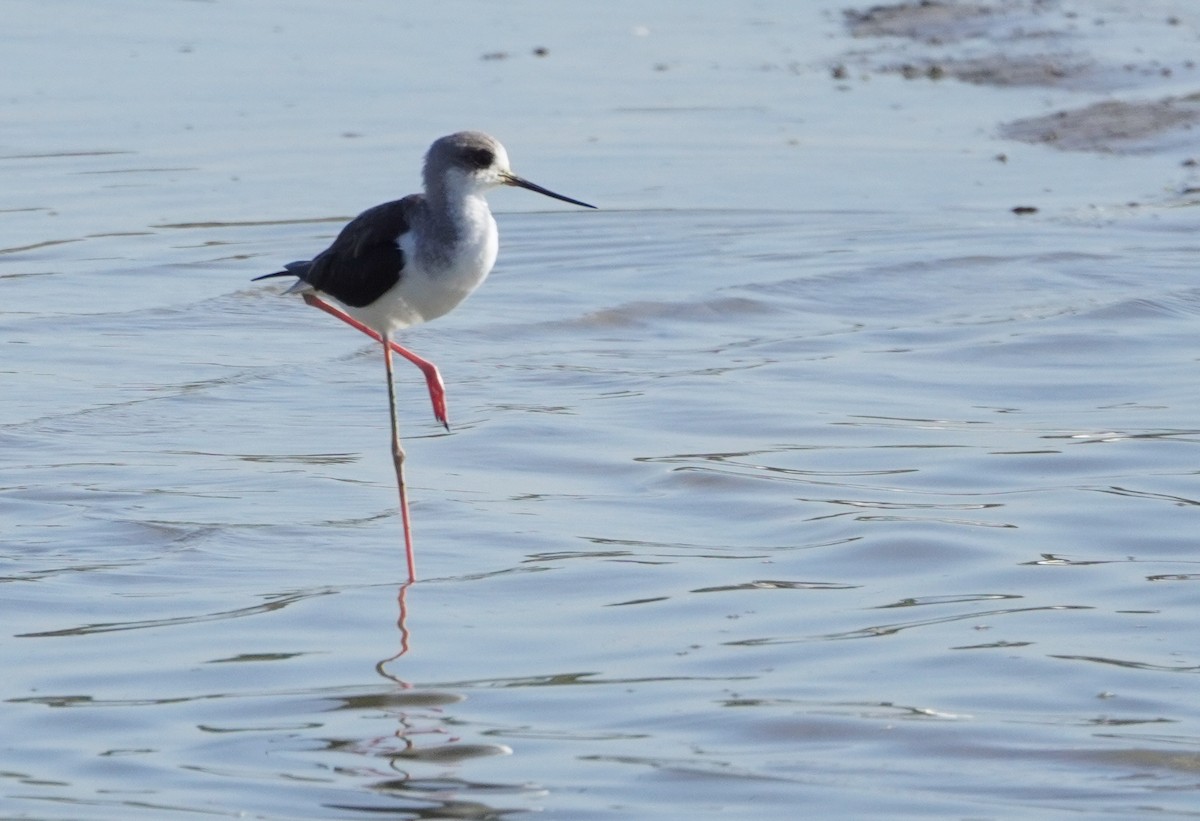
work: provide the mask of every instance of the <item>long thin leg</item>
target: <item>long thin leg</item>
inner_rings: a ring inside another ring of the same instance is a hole
[[[395,352],[402,356],[421,370],[426,380],[435,418],[449,431],[444,384],[437,366],[389,339],[386,344]],[[313,293],[309,292],[303,294],[304,301],[311,306],[316,307],[336,317],[379,342],[384,341],[381,335],[373,329],[356,320],[336,307],[322,300]]]
[[[392,439],[392,452],[399,494],[399,502],[405,541],[407,564],[410,584],[415,581],[415,560],[403,468],[405,453],[401,443],[396,405],[392,353],[389,336],[384,335],[382,340],[387,377],[387,383]]]

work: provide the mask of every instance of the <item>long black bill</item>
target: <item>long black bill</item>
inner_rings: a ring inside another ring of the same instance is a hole
[[[514,174],[506,174],[504,177],[504,184],[524,188],[555,199],[584,207],[595,209],[597,207],[587,203],[556,193],[526,180]]]

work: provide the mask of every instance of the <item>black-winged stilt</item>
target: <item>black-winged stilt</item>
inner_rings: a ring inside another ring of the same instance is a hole
[[[590,209],[595,206],[552,192],[512,173],[504,146],[487,134],[468,130],[437,139],[426,154],[423,177],[425,191],[368,209],[347,224],[328,248],[310,260],[290,263],[282,270],[255,279],[292,275],[299,279],[286,293],[300,293],[307,303],[338,317],[382,344],[386,367],[393,453],[410,581],[415,580],[415,565],[403,467],[405,455],[400,438],[396,410],[392,352],[397,353],[418,367],[424,373],[436,419],[448,428],[443,381],[435,365],[392,341],[396,331],[439,317],[457,306],[485,280],[499,252],[497,227],[484,195],[490,190],[503,185],[519,187]],[[324,300],[330,296],[340,307]]]

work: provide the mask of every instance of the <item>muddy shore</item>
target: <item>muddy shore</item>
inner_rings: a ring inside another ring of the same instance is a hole
[[[831,69],[835,78],[847,82],[868,80],[872,75],[898,75],[917,82],[963,82],[992,87],[1039,87],[1078,93],[1081,103],[991,125],[1002,138],[1065,150],[1116,153],[1142,153],[1190,145],[1200,114],[1200,71],[1194,61],[1168,47],[1155,49],[1155,27],[1163,34],[1188,35],[1196,21],[1139,7],[1091,15],[1051,0],[1019,0],[985,3],[926,0],[844,10],[845,27],[864,47],[848,52]],[[1080,31],[1118,25],[1144,28],[1150,47],[1130,56],[1096,52],[1093,38],[1078,37]],[[1196,91],[1155,95],[1156,85],[1194,82]]]

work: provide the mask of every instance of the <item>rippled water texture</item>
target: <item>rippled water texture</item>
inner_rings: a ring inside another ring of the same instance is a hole
[[[1113,92],[1183,99],[1198,80],[1179,61],[1200,35],[1190,5],[1101,3],[1085,17],[1053,4],[999,6],[984,29],[940,28],[940,39],[848,29],[838,9],[818,4],[611,4],[600,13],[534,3],[416,8],[394,3],[15,2],[6,7],[0,160],[0,654],[0,817],[17,819],[372,818],[1170,818],[1200,815],[1200,654],[1196,651],[1200,309],[1189,131],[1082,152],[1002,138],[1000,124],[1086,106]],[[449,384],[450,433],[434,423],[418,372],[401,370],[400,391],[420,581],[405,588],[380,354],[367,339],[253,277],[321,249],[355,211],[415,189],[420,155],[433,136],[467,126],[490,130],[506,143],[518,174],[602,207],[585,213],[513,190],[494,194],[503,248],[493,279],[451,316],[405,334],[405,343],[438,362]],[[1069,48],[1099,68],[1088,82],[1013,87],[926,76],[943,47],[975,66],[993,51]]]

